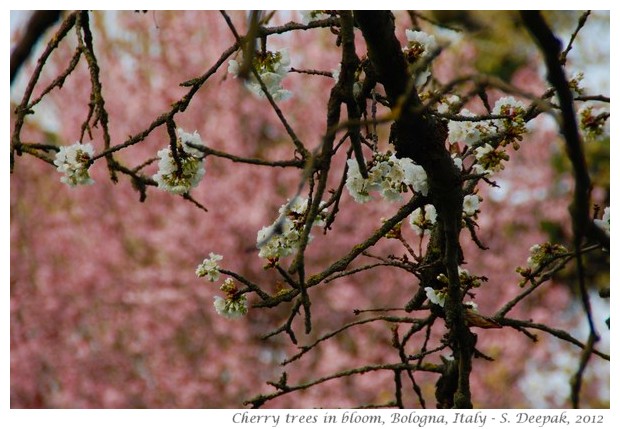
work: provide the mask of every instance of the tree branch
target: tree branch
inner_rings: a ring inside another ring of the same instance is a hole
[[[459,237],[463,197],[460,185],[460,174],[456,169],[449,153],[445,148],[447,129],[445,123],[437,121],[430,113],[422,109],[422,104],[414,85],[414,79],[408,75],[407,67],[400,43],[394,34],[395,28],[393,15],[389,12],[363,11],[355,11],[355,16],[368,46],[368,56],[377,74],[377,79],[384,87],[394,115],[396,119],[394,126],[394,143],[398,157],[407,157],[423,167],[427,174],[431,198],[437,210],[439,227],[433,232],[442,236],[438,242],[441,246],[440,257],[449,281],[448,297],[445,307],[447,324],[450,330],[451,343],[459,366],[459,382],[458,389],[454,397],[454,406],[458,408],[472,408],[469,384],[469,375],[471,371],[471,358],[474,352],[473,337],[466,325],[461,304],[462,295],[458,273],[460,254]]]
[[[20,68],[27,59],[38,41],[42,37],[46,30],[56,23],[60,19],[61,11],[53,11],[34,11],[31,16],[27,24],[23,37],[16,46],[12,52],[10,58],[10,84],[12,84]]]

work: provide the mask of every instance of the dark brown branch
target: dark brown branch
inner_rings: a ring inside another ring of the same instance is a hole
[[[377,321],[384,321],[392,323],[405,323],[412,324],[416,326],[420,325],[424,327],[425,321],[420,319],[415,319],[407,317],[385,316],[379,316],[361,320],[355,321],[344,325],[336,330],[322,336],[313,343],[309,345],[299,347],[301,351],[282,362],[281,365],[286,365],[302,357],[306,353],[322,342],[329,339],[350,328],[356,326],[374,322]]]
[[[460,185],[460,177],[444,144],[447,136],[447,126],[421,108],[422,104],[414,85],[414,80],[409,74],[400,43],[395,35],[394,17],[390,12],[364,11],[355,11],[355,16],[368,47],[368,56],[377,74],[377,80],[384,86],[392,111],[396,118],[393,137],[397,155],[401,157],[407,157],[423,167],[427,174],[431,199],[437,210],[439,227],[435,233],[442,235],[440,256],[449,280],[448,298],[445,307],[447,324],[450,330],[451,343],[459,366],[459,384],[453,400],[456,408],[472,408],[469,384],[469,375],[471,371],[471,358],[474,352],[473,337],[465,322],[461,303],[462,297],[458,272],[460,254],[459,237],[463,197]]]
[[[34,113],[28,106],[30,100],[35,87],[38,81],[44,66],[52,52],[53,52],[75,24],[78,12],[73,12],[65,19],[56,33],[51,39],[40,57],[29,81],[19,106],[15,110],[16,115],[14,128],[11,138],[11,160],[14,160],[14,153],[21,156],[21,142],[20,138],[21,130],[24,124],[26,116]]]
[[[318,75],[332,78],[333,76],[332,72],[328,71],[324,71],[309,69],[297,69],[292,67],[288,72],[295,73],[311,75]]]
[[[520,330],[524,328],[536,329],[550,334],[555,337],[577,346],[584,350],[587,346],[572,336],[564,330],[552,328],[546,325],[529,321],[513,319],[503,317],[495,319],[495,321],[503,326],[508,326]],[[607,354],[594,349],[592,353],[600,357],[605,360],[610,361],[610,355]]]
[[[574,98],[575,100],[582,101],[598,101],[603,102],[610,103],[610,97],[602,95],[586,95],[582,96],[578,96]]]
[[[47,29],[56,23],[60,19],[61,11],[53,11],[34,11],[30,17],[22,38],[11,53],[10,60],[10,84],[12,84],[20,68],[27,59],[38,41],[43,36]]]
[[[94,112],[94,117],[93,126],[100,122],[103,131],[104,147],[105,150],[109,149],[111,144],[111,139],[108,127],[108,114],[105,105],[103,94],[101,81],[99,77],[100,73],[99,65],[94,50],[92,33],[90,29],[89,15],[87,11],[82,11],[77,15],[76,28],[78,35],[78,41],[87,62],[91,80],[91,95],[89,115],[85,124],[87,125],[90,118],[90,112]],[[118,180],[114,166],[116,162],[110,152],[106,157],[111,180],[116,183]]]
[[[305,162],[300,159],[283,160],[271,161],[258,158],[248,158],[234,155],[211,148],[207,146],[188,143],[188,146],[199,150],[205,154],[205,156],[213,156],[228,159],[233,162],[246,164],[267,166],[280,167],[291,167],[302,168],[305,166]]]
[[[28,109],[30,109],[40,102],[48,93],[52,91],[55,87],[62,88],[66,79],[73,71],[77,65],[83,52],[77,48],[67,67],[65,71],[58,75],[50,85],[42,91],[40,95],[36,99],[29,103]]]
[[[400,408],[405,408],[402,399],[402,385],[401,372],[405,371],[412,385],[412,387],[420,403],[420,406],[424,409],[427,407],[421,390],[415,379],[413,371],[409,368],[402,370],[394,370],[396,387],[395,394],[395,398],[396,402]],[[400,341],[398,333],[398,326],[393,329],[393,335],[392,344],[397,350],[402,363],[409,363],[409,358],[405,352],[405,348],[407,340]],[[418,361],[418,367],[420,364]]]
[[[579,405],[580,394],[582,385],[583,377],[587,364],[594,351],[594,344],[598,339],[595,334],[591,331],[586,345],[583,349],[581,355],[578,368],[576,372],[571,379],[571,400],[573,408],[576,409],[580,408]]]
[[[191,196],[189,192],[187,192],[182,195],[185,200],[189,201],[194,204],[194,205],[200,209],[205,212],[208,212],[208,209],[203,205],[197,201]]]
[[[573,170],[575,181],[574,196],[571,211],[573,222],[573,232],[575,239],[580,241],[585,236],[591,236],[593,230],[598,230],[589,215],[591,183],[584,153],[582,141],[580,137],[573,104],[572,94],[560,60],[561,50],[561,43],[555,36],[541,15],[539,11],[522,11],[521,15],[526,26],[536,40],[544,56],[548,72],[547,77],[555,89],[558,97],[561,111],[561,127],[566,143],[566,148]],[[605,239],[600,234],[596,234],[596,239],[603,239],[602,245],[609,249],[609,238]]]
[[[361,147],[360,130],[359,121],[361,117],[360,109],[353,94],[354,76],[360,62],[355,50],[355,42],[353,28],[353,17],[350,11],[340,11],[341,21],[341,33],[343,52],[342,60],[341,64],[342,68],[338,83],[342,85],[343,92],[342,96],[347,108],[348,118],[352,123],[348,131],[349,137],[361,175],[365,180],[368,176],[366,166]]]
[[[363,242],[353,247],[349,253],[341,258],[319,274],[314,275],[307,280],[306,285],[307,288],[317,285],[334,273],[345,270],[350,263],[367,249],[377,243],[383,237],[399,222],[408,216],[411,212],[425,203],[427,199],[414,196],[406,205],[402,206],[396,214],[386,221]],[[299,292],[297,290],[293,290],[256,305],[256,307],[274,307],[282,302],[289,301],[296,297]]]
[[[259,37],[262,37],[274,34],[281,34],[296,30],[308,30],[316,28],[321,28],[340,27],[340,19],[337,17],[331,17],[329,18],[313,21],[307,24],[291,22],[281,26],[269,27],[259,27]]]
[[[234,278],[244,285],[246,285],[249,290],[254,292],[262,299],[268,299],[269,295],[265,292],[257,285],[241,275],[229,270],[223,269],[218,270],[223,274],[228,275]]]
[[[200,77],[188,81],[186,86],[192,86],[187,94],[181,99],[174,103],[171,110],[162,114],[157,118],[143,131],[133,136],[131,136],[123,143],[112,147],[94,156],[93,161],[143,141],[153,130],[165,124],[169,118],[173,118],[177,113],[185,110],[193,97],[200,88],[207,80],[211,76],[215,73],[228,57],[234,53],[238,48],[238,44],[234,45],[225,50],[220,57],[212,67]]]
[[[578,33],[583,27],[585,25],[586,21],[592,11],[588,10],[581,15],[578,21],[578,24],[576,28],[573,33],[572,33],[568,44],[564,51],[560,55],[559,59],[561,65],[565,65],[568,54],[572,48],[575,39]]]
[[[571,209],[573,236],[573,242],[575,246],[580,295],[589,326],[591,341],[596,342],[599,338],[593,322],[591,306],[585,284],[585,276],[582,258],[581,249],[583,238],[592,235],[591,231],[599,231],[599,238],[601,231],[595,225],[590,216],[590,202],[591,182],[576,119],[571,91],[563,69],[563,61],[568,50],[566,50],[562,59],[561,43],[555,36],[541,15],[539,11],[522,11],[521,15],[526,26],[538,44],[544,56],[547,69],[547,78],[554,87],[558,97],[562,116],[561,127],[565,139],[568,156],[572,165],[575,187]],[[585,22],[587,14],[581,17],[577,31]],[[600,244],[609,247],[609,238]],[[574,388],[572,393],[577,394],[580,389]],[[578,404],[578,400],[573,398],[573,404]],[[578,380],[582,370],[577,373]],[[585,358],[584,365],[588,362]]]
[[[282,123],[294,144],[298,152],[302,157],[304,159],[308,159],[309,153],[290,125],[279,107],[276,103],[253,64],[250,71],[259,84],[263,93],[274,110],[276,114]],[[244,46],[245,38],[239,35],[231,20],[228,16],[225,11],[220,11],[234,36],[238,46]],[[262,34],[259,27],[256,31],[262,36]]]
[[[399,363],[371,365],[342,371],[307,382],[292,386],[279,383],[268,383],[276,386],[279,389],[273,393],[265,395],[259,395],[249,400],[244,402],[244,405],[250,405],[254,408],[258,408],[268,401],[278,397],[295,391],[304,390],[316,385],[321,384],[334,379],[363,374],[370,372],[387,370],[389,371],[410,369],[415,371],[418,370],[436,373],[441,370],[436,366],[428,364],[418,368],[416,366],[399,362]]]

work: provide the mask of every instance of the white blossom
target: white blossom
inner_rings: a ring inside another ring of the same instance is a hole
[[[284,257],[289,256],[297,248],[297,244],[300,238],[299,233],[294,229],[290,220],[283,218],[282,220],[278,220],[272,225],[261,228],[257,235],[257,246],[259,249],[259,257],[271,260],[275,260]]]
[[[582,104],[577,113],[580,129],[584,132],[586,137],[590,139],[595,139],[599,137],[605,137],[609,135],[609,125],[607,120],[609,116],[608,111],[596,106],[593,102],[590,101]]]
[[[406,174],[406,178],[405,183],[412,186],[415,191],[418,192],[424,196],[427,196],[429,188],[428,185],[428,180],[426,172],[423,167],[413,163],[412,161],[407,158],[402,158],[401,160],[402,166],[405,170]]]
[[[401,192],[403,189],[403,185],[412,185],[412,181],[414,180],[414,170],[415,166],[411,160],[407,158],[397,158],[393,153],[388,160],[383,162],[381,166],[382,176],[378,182],[380,186],[380,193],[387,201],[398,201],[402,200]]]
[[[377,153],[368,172],[368,178],[364,179],[361,175],[357,161],[353,159],[347,160],[348,174],[345,184],[349,192],[356,202],[363,203],[371,201],[370,191],[378,191],[387,201],[402,201],[402,193],[407,190],[407,186],[411,186],[416,191],[426,196],[428,192],[428,185],[426,172],[421,166],[414,164],[410,158],[398,158],[389,152],[385,154]]]
[[[526,105],[520,101],[511,96],[507,96],[497,100],[492,111],[492,115],[497,115],[506,116],[506,118],[498,119],[492,121],[495,127],[497,132],[505,134],[501,144],[503,146],[512,143],[515,149],[519,148],[520,135],[527,133],[527,125],[525,121]]]
[[[230,319],[237,319],[247,314],[248,310],[247,303],[247,299],[245,295],[238,295],[238,290],[232,278],[227,278],[219,289],[226,294],[226,297],[214,296],[214,306],[218,314]]]
[[[500,115],[515,116],[525,114],[526,106],[523,102],[516,99],[512,96],[507,96],[501,98],[497,100],[492,111],[492,115]]]
[[[227,298],[223,298],[220,296],[214,296],[214,306],[217,313],[222,316],[231,319],[237,319],[242,317],[246,315],[248,311],[247,302],[247,298],[243,295],[236,299]]]
[[[430,230],[436,222],[437,217],[437,213],[435,208],[432,204],[428,204],[423,207],[418,208],[411,213],[409,217],[409,221],[410,225],[414,231],[418,234],[422,234],[426,230]]]
[[[415,60],[427,57],[434,51],[437,49],[437,43],[434,36],[422,31],[416,31],[407,29],[405,33],[408,42],[407,46],[404,50],[406,54],[415,51],[411,54],[415,55]]]
[[[59,181],[73,187],[77,185],[89,185],[95,183],[88,173],[89,163],[94,154],[94,147],[89,143],[83,144],[77,141],[75,144],[61,147],[54,160],[54,164],[57,168],[57,171],[65,174]]]
[[[533,270],[536,270],[542,266],[546,265],[559,257],[563,256],[567,253],[567,249],[563,246],[558,244],[552,244],[547,242],[542,244],[536,244],[530,247],[530,255],[527,260],[527,266]]]
[[[202,263],[197,266],[196,273],[197,277],[207,277],[208,280],[213,282],[218,280],[220,275],[218,261],[222,260],[224,256],[211,252],[208,259],[204,259]]]
[[[477,313],[478,311],[478,304],[471,300],[469,301],[464,302],[464,305],[471,310]]]
[[[594,221],[595,225],[602,229],[608,235],[610,235],[610,207],[605,207],[602,219],[595,219]]]
[[[491,131],[489,127],[489,123],[485,121],[450,121],[448,124],[448,141],[453,144],[459,142],[464,143],[468,145],[472,145],[479,141],[482,138],[490,135]],[[476,115],[467,109],[462,109],[459,116],[473,117]]]
[[[271,260],[277,260],[280,258],[288,256],[298,249],[305,223],[305,218],[308,207],[308,200],[296,197],[292,200],[290,200],[279,209],[280,216],[272,225],[261,228],[257,235],[257,247],[259,250],[259,257]],[[322,208],[319,212],[313,222],[313,226],[321,226],[325,224],[327,213],[326,209]],[[319,208],[326,203],[321,202]],[[307,239],[312,240],[312,234]]]
[[[347,177],[345,185],[350,194],[357,203],[365,203],[371,200],[372,198],[369,193],[371,191],[372,185],[368,179],[364,179],[361,174],[358,163],[355,159],[350,159],[347,161],[348,169]]]
[[[493,151],[493,147],[489,144],[488,143],[483,146],[478,147],[474,150],[476,159],[479,160],[483,158],[484,156],[489,154]]]
[[[466,216],[472,216],[479,210],[480,200],[478,195],[465,195],[463,202],[463,211]]]
[[[437,48],[437,43],[434,36],[421,31],[406,30],[407,44],[403,49],[403,52],[406,60],[410,65],[411,70],[416,74],[416,85],[420,86],[427,82],[431,74],[429,64],[422,68],[423,61],[429,57]]]
[[[459,154],[452,154],[452,159],[455,166],[459,171],[462,170],[463,165],[463,161],[462,160],[458,155]]]
[[[473,172],[476,174],[485,174],[490,175],[503,169],[502,161],[508,160],[508,157],[505,152],[500,148],[494,149],[490,144],[486,143],[485,145],[477,147],[474,151],[476,162],[473,166]]]
[[[308,199],[306,199],[296,196],[280,207],[279,214],[286,217],[293,222],[295,228],[299,228],[304,226],[305,216],[308,209]],[[319,205],[319,211],[313,223],[313,226],[324,226],[327,214],[326,208],[320,208],[326,204],[322,201]]]
[[[427,297],[431,303],[438,305],[443,308],[445,304],[446,294],[443,290],[436,290],[431,287],[425,287],[424,289],[426,293]]]
[[[445,114],[450,112],[453,106],[457,106],[460,102],[460,97],[452,94],[442,98],[441,102],[438,104],[436,109],[438,113]]]
[[[290,61],[287,49],[283,49],[275,52],[268,51],[264,53],[260,52],[256,53],[253,64],[261,79],[272,97],[275,101],[283,101],[291,97],[292,93],[282,88],[281,82],[290,69]],[[245,81],[245,85],[252,93],[261,98],[265,97],[260,84],[252,72]],[[237,60],[229,60],[228,67],[228,72],[237,78],[240,68]]]
[[[157,182],[158,187],[174,194],[184,194],[197,185],[205,174],[201,151],[188,145],[190,144],[203,145],[198,132],[192,134],[184,132],[180,127],[177,131],[176,151],[179,163],[175,160],[170,148],[165,148],[158,151],[159,162],[158,163],[158,171],[152,178]]]

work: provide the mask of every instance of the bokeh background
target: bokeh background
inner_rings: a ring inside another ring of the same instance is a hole
[[[26,155],[17,158],[10,180],[11,228],[11,407],[22,408],[241,408],[244,400],[273,389],[264,382],[277,380],[285,369],[291,383],[309,381],[347,368],[399,360],[391,344],[391,326],[384,322],[363,325],[336,336],[284,369],[279,363],[298,351],[284,335],[260,339],[287,319],[289,308],[251,310],[245,319],[231,321],[218,316],[211,305],[218,286],[195,277],[195,266],[212,252],[223,254],[222,267],[239,272],[272,292],[277,289],[277,276],[264,268],[255,248],[257,230],[275,220],[278,208],[293,195],[301,177],[299,171],[239,164],[210,156],[206,161],[206,176],[191,195],[208,209],[208,214],[184,199],[150,187],[144,203],[125,177],[113,185],[103,163],[96,163],[91,170],[95,185],[69,189],[52,166]],[[104,12],[90,13],[113,145],[144,129],[187,91],[178,84],[204,73],[235,40],[220,14],[214,11],[186,12]],[[520,292],[516,267],[525,265],[531,245],[548,241],[570,245],[569,203],[573,186],[570,169],[555,122],[544,114],[530,123],[531,132],[496,180],[499,188],[480,187],[479,238],[491,249],[482,251],[462,233],[468,271],[490,279],[475,295],[482,313],[491,314]],[[495,361],[475,360],[472,380],[474,406],[488,408],[559,408],[569,405],[569,380],[576,368],[580,350],[541,332],[536,343],[509,327],[494,331],[479,331],[478,348]],[[546,87],[542,59],[512,12],[424,12],[435,21],[467,27],[434,64],[434,74],[442,83],[465,73],[491,73],[530,93],[541,94]],[[225,63],[175,120],[185,131],[197,130],[207,146],[236,155],[269,159],[290,159],[294,153],[285,131],[266,101],[257,99],[227,73]],[[403,271],[385,267],[345,277],[311,290],[314,330],[309,336],[297,335],[302,345],[359,318],[352,310],[380,307],[402,307],[417,289],[417,280]],[[21,139],[65,146],[78,140],[89,102],[90,79],[82,61],[60,89],[49,94],[29,118]],[[361,207],[345,194],[336,223],[328,235],[316,234],[306,258],[312,272],[340,258],[400,207],[378,199]],[[393,375],[387,371],[339,379],[266,403],[270,408],[349,407],[388,401],[393,393]],[[588,327],[575,291],[576,269],[571,265],[509,314],[568,331],[585,342]],[[280,105],[292,127],[309,149],[319,145],[325,129],[326,101],[334,81],[329,77],[290,73],[282,83],[294,96]],[[597,12],[590,17],[568,58],[568,72],[583,72],[587,94],[609,94],[609,13]],[[295,69],[336,70],[341,56],[329,28],[269,36],[269,49],[288,48]],[[609,285],[609,255],[601,252],[587,259],[592,304],[601,339],[596,348],[609,353],[609,300],[598,297],[598,289]],[[603,207],[609,206],[609,137],[585,142],[594,185],[593,202]],[[585,373],[583,407],[609,407],[609,362],[594,356]],[[167,145],[166,129],[158,129],[141,143],[117,154],[122,163],[135,167]],[[50,58],[35,96],[64,69],[77,43],[73,33]],[[11,108],[17,107],[38,56],[53,32],[52,28],[11,87]],[[577,24],[578,12],[548,14],[565,43]],[[374,255],[402,255],[405,249],[395,240],[383,240],[370,250]],[[12,44],[21,38],[29,12],[11,12]],[[435,375],[421,375],[418,381],[429,405],[433,407]],[[404,30],[412,25],[410,14],[397,13],[398,37],[404,41]],[[297,12],[276,12],[273,24],[301,20]],[[335,187],[346,162],[344,155],[334,161],[332,179]],[[103,149],[101,130],[94,128],[92,140],[97,152]],[[245,32],[245,14],[230,13],[236,25]],[[380,145],[385,151],[389,129],[381,128]],[[414,231],[402,228],[406,239],[416,244]],[[356,33],[359,55],[365,53],[361,34]],[[425,21],[418,22],[429,33],[440,31]],[[413,394],[405,398],[407,406],[420,406]],[[144,170],[154,175],[156,162]]]

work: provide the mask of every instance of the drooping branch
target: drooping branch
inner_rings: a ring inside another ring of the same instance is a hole
[[[11,54],[10,61],[10,83],[12,84],[20,68],[27,59],[38,41],[42,37],[46,30],[56,23],[59,19],[61,15],[61,11],[34,11],[30,17],[25,30],[23,37],[18,43]]]
[[[571,211],[573,235],[573,242],[575,246],[579,289],[584,311],[588,321],[590,332],[589,343],[594,344],[599,338],[594,325],[591,306],[585,283],[585,275],[581,250],[582,242],[585,237],[592,236],[605,239],[600,243],[609,247],[609,238],[595,225],[593,220],[590,216],[590,193],[592,187],[584,152],[583,143],[579,133],[576,117],[573,105],[573,97],[563,67],[563,62],[568,51],[561,52],[561,44],[547,24],[539,11],[522,11],[521,15],[526,26],[538,44],[543,54],[547,68],[547,77],[549,81],[555,88],[559,101],[562,120],[560,124],[565,139],[567,153],[573,168],[575,186]],[[578,399],[584,368],[594,347],[590,346],[584,350],[579,368],[571,385],[573,407],[577,407],[579,403]],[[585,21],[586,15],[580,21],[579,29]]]
[[[547,78],[555,89],[559,100],[561,119],[561,127],[566,143],[566,150],[572,166],[575,180],[575,188],[571,212],[573,220],[573,232],[576,239],[580,240],[585,236],[589,236],[595,239],[608,248],[610,239],[596,227],[589,215],[590,209],[590,200],[591,182],[584,153],[583,144],[579,132],[574,108],[572,94],[561,61],[561,44],[538,11],[523,11],[521,15],[526,26],[537,42],[544,56],[547,69]]]
[[[59,46],[60,42],[64,39],[75,24],[76,20],[77,12],[74,12],[67,16],[57,31],[47,45],[44,51],[37,61],[37,64],[31,76],[19,106],[15,110],[16,116],[15,123],[11,139],[11,169],[13,166],[14,154],[21,155],[21,138],[20,134],[25,121],[25,116],[35,113],[28,106],[35,87],[41,75],[42,70],[53,51]]]

